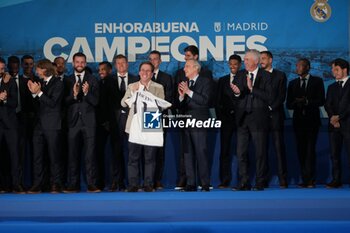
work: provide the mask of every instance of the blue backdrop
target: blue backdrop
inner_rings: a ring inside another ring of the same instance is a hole
[[[140,62],[147,59],[147,55],[151,50],[156,49],[162,52],[163,60],[161,68],[171,74],[183,66],[183,48],[189,44],[196,44],[200,50],[200,60],[213,71],[214,77],[218,78],[228,73],[227,58],[234,53],[243,55],[246,49],[270,50],[274,55],[274,66],[287,73],[289,80],[295,77],[294,73],[296,60],[301,57],[308,57],[312,63],[311,73],[324,78],[326,88],[332,82],[329,62],[338,56],[349,60],[349,15],[350,5],[348,0],[294,0],[267,1],[251,0],[244,1],[234,0],[179,0],[175,1],[157,0],[102,1],[92,0],[77,1],[59,0],[0,0],[0,13],[3,23],[0,39],[0,56],[6,58],[11,55],[21,56],[25,54],[33,55],[36,60],[46,57],[52,60],[57,56],[64,56],[68,61],[68,74],[71,70],[70,62],[75,51],[83,51],[88,57],[89,65],[95,73],[99,62],[105,60],[112,61],[113,56],[118,53],[126,54],[130,62],[130,73],[136,73]],[[329,153],[327,131],[323,130],[320,135],[318,151],[320,157],[318,165],[324,175],[319,180],[324,182],[329,176],[328,159]],[[174,184],[177,142],[173,140],[168,140],[167,151],[167,168],[165,176],[169,184]],[[217,182],[218,154],[218,135],[213,131],[211,143],[213,158],[213,181]],[[293,138],[287,125],[286,139],[291,167],[297,167]],[[298,173],[297,169],[290,169],[295,179]]]

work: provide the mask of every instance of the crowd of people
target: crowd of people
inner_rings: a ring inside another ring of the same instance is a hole
[[[21,58],[11,56],[6,60],[0,59],[0,193],[35,194],[43,192],[60,193],[75,193],[81,190],[81,174],[86,177],[87,191],[95,193],[103,191],[152,192],[163,187],[162,181],[165,162],[165,148],[168,129],[162,131],[161,145],[138,143],[130,140],[134,117],[141,102],[131,101],[139,91],[148,92],[152,98],[165,100],[167,107],[157,106],[166,115],[168,106],[173,113],[204,121],[211,118],[210,109],[215,108],[217,119],[221,121],[220,136],[220,182],[218,189],[231,188],[232,179],[238,179],[238,185],[232,190],[241,191],[261,191],[269,186],[268,149],[270,134],[275,153],[280,188],[288,188],[288,176],[284,130],[285,106],[293,112],[293,125],[301,174],[300,188],[315,188],[316,143],[321,124],[320,107],[324,106],[329,118],[330,159],[332,166],[332,181],[325,186],[329,188],[342,188],[341,152],[344,144],[349,157],[350,153],[350,102],[349,63],[340,57],[331,62],[332,72],[336,81],[328,87],[326,94],[322,78],[310,74],[310,61],[304,57],[298,60],[296,66],[297,77],[288,82],[285,72],[273,68],[273,54],[269,51],[250,50],[245,53],[243,62],[240,55],[231,55],[228,62],[230,73],[215,80],[211,71],[200,65],[198,47],[189,44],[184,51],[185,65],[172,76],[160,70],[161,53],[155,50],[150,52],[149,60],[140,63],[138,76],[129,73],[127,56],[120,54],[115,56],[112,63],[105,61],[98,64],[98,78],[94,77],[87,65],[86,56],[80,52],[74,54],[72,64],[74,72],[66,76],[66,60],[59,56],[53,61],[43,59],[35,62],[32,56],[26,55]],[[208,128],[179,128],[180,148],[177,183],[175,189],[188,192],[197,191],[210,191],[210,165],[207,144]],[[30,160],[31,187],[24,187],[25,161]],[[238,178],[232,171],[232,155],[237,154],[238,166]],[[250,162],[255,162],[255,183],[251,185]],[[254,146],[254,161],[249,161],[249,144]],[[234,134],[236,141],[236,148],[231,143]],[[109,163],[105,162],[107,155]]]

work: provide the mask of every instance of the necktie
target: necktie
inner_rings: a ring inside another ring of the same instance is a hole
[[[155,73],[153,73],[152,80],[152,81],[156,81],[155,75],[157,74]]]
[[[303,78],[301,79],[302,83],[301,88],[304,95],[306,94],[306,78]]]
[[[232,75],[232,82],[230,83],[235,84],[235,75]]]
[[[82,85],[81,75],[79,74],[77,75],[79,87],[79,92],[77,98],[79,100],[81,100],[83,96]]]
[[[338,87],[339,100],[340,98],[341,100],[342,95],[343,85],[343,81],[337,81]]]
[[[47,81],[43,81],[43,89],[46,88],[47,84]]]
[[[189,83],[189,89],[191,89],[191,91],[194,85],[194,80],[190,80]]]
[[[252,73],[250,73],[250,78],[252,85],[253,87],[254,85],[254,74]]]
[[[341,89],[344,81],[337,81],[338,84]]]
[[[123,76],[118,76],[121,78],[120,91],[123,97],[124,96],[126,91],[125,78],[127,77]]]

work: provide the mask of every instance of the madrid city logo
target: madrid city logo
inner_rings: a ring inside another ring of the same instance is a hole
[[[315,3],[311,6],[310,11],[310,13],[313,19],[318,22],[326,22],[331,16],[331,8],[329,4],[328,3],[327,4],[328,0],[315,0]]]
[[[216,32],[220,32],[222,28],[221,26],[221,22],[214,22],[214,31]]]
[[[161,114],[158,109],[157,111],[146,111],[144,112],[143,123],[143,128],[146,129],[160,129],[161,127]]]

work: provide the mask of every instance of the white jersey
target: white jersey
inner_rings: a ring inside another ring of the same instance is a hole
[[[159,120],[157,124],[161,123],[160,118],[162,110],[170,107],[172,105],[170,103],[162,99],[155,96],[150,92],[142,90],[144,89],[141,84],[139,90],[133,93],[131,97],[125,101],[130,108],[134,108],[134,114],[132,118],[130,127],[129,136],[129,142],[149,146],[153,146],[162,147],[164,142],[163,141],[163,131],[161,127],[156,129],[152,129],[144,128],[145,125],[144,116],[148,111],[152,110],[153,116],[152,120]]]

